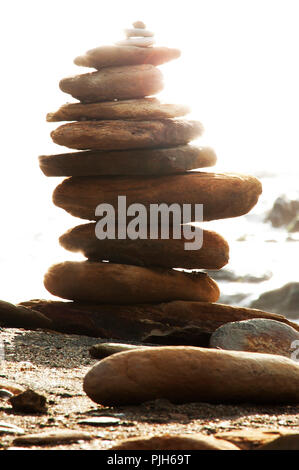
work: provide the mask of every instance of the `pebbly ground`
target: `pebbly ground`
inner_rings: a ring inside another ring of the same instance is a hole
[[[89,357],[89,347],[100,340],[96,338],[40,331],[28,331],[20,329],[0,329],[0,339],[4,342],[5,360],[0,363],[0,380],[8,380],[26,388],[30,388],[42,394],[47,398],[48,410],[46,414],[26,414],[13,411],[9,401],[0,398],[0,421],[20,426],[28,434],[61,430],[78,430],[88,432],[94,437],[90,442],[81,441],[71,444],[40,446],[30,446],[30,449],[82,449],[105,450],[110,448],[118,442],[127,438],[146,437],[167,434],[187,434],[202,433],[208,435],[233,432],[240,430],[256,432],[265,429],[272,430],[299,431],[299,406],[259,406],[247,404],[241,406],[229,405],[213,405],[205,403],[193,403],[182,405],[175,405],[162,398],[139,406],[115,407],[104,407],[96,405],[85,394],[82,389],[82,381],[85,374],[98,361]],[[118,424],[97,427],[80,423],[81,420],[98,416],[112,416],[120,419]],[[15,436],[0,433],[0,448],[5,449],[14,446],[13,441]],[[249,447],[254,449],[259,443],[252,441]]]

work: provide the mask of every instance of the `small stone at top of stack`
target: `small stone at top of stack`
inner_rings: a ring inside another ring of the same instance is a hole
[[[153,46],[155,42],[154,37],[154,33],[146,29],[146,25],[140,21],[136,21],[138,22],[133,23],[133,29],[126,29],[125,31],[127,39],[120,41],[116,43],[117,45],[126,46],[149,47]]]

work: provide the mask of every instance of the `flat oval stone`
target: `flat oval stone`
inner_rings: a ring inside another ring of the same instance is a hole
[[[132,46],[143,47],[147,47],[152,46],[155,44],[155,40],[151,37],[133,37],[135,38],[131,38],[124,40],[119,41],[115,44],[121,46],[127,46],[131,47]]]
[[[83,102],[94,102],[114,100],[114,99],[125,100],[135,98],[140,98],[160,92],[163,88],[163,79],[161,71],[152,65],[147,64],[145,65],[131,65],[124,67],[107,67],[102,70],[85,74],[68,77],[61,80],[59,84],[61,90],[66,93]]]
[[[131,37],[153,37],[154,35],[154,33],[144,28],[132,28],[130,29],[125,29],[125,33],[128,38]]]
[[[67,103],[55,112],[47,114],[47,122],[70,121],[101,120],[126,119],[141,120],[162,119],[173,118],[186,115],[191,111],[187,105],[160,103],[158,99],[154,98],[143,98],[143,99],[112,101],[85,104],[81,103]]]
[[[174,59],[179,58],[181,54],[180,50],[171,48],[163,47],[142,48],[134,46],[102,46],[88,51],[85,55],[80,56],[75,59],[74,63],[79,66],[84,66],[99,69],[103,67],[119,66],[128,65],[149,64],[157,66]]]
[[[129,265],[105,263],[86,262],[65,262],[52,266],[45,276],[44,283],[47,290],[54,295],[70,300],[105,303],[109,304],[113,303],[124,304],[156,302],[180,299],[185,300],[217,301],[219,297],[219,290],[217,285],[213,280],[203,273],[189,273],[159,268],[147,268]]]
[[[99,150],[93,151],[85,151],[45,156],[39,156],[39,162],[40,168],[46,176],[91,176],[100,175],[104,176],[123,175],[157,175],[181,173],[192,169],[211,166],[215,164],[217,158],[214,151],[208,147],[198,147],[190,145],[169,148],[151,149],[143,149],[112,151],[103,151]]]
[[[146,208],[149,215],[151,204],[161,204],[161,201],[169,206],[174,203],[179,205],[183,211],[183,204],[191,204],[191,220],[195,222],[195,204],[203,204],[203,220],[211,220],[239,216],[247,213],[255,205],[262,190],[260,182],[255,178],[251,176],[235,174],[222,174],[198,172],[191,172],[187,174],[172,175],[156,177],[145,176],[131,177],[73,177],[65,180],[57,186],[53,194],[53,201],[55,205],[64,209],[75,217],[96,221],[95,210],[100,203],[112,204],[117,218],[118,214],[118,195],[125,195],[127,207],[135,203],[143,204]]]
[[[65,124],[52,131],[51,136],[53,140],[56,144],[79,150],[91,149],[100,150],[116,150],[175,146],[185,144],[199,136],[203,133],[203,125],[197,121],[177,120],[166,119],[164,120],[140,121],[121,120],[73,122]]]
[[[139,438],[129,439],[116,444],[108,450],[187,450],[241,450],[235,445],[227,441],[210,436],[195,434],[189,435],[183,435],[169,434],[145,438]]]
[[[278,356],[240,351],[231,351],[183,346],[169,347],[165,346],[130,351],[110,356],[102,360],[91,369],[85,377],[83,387],[86,394],[95,402],[106,406],[135,405],[151,400],[164,398],[174,403],[201,402],[214,403],[276,403],[280,404],[299,403],[299,364],[287,358]]]
[[[229,350],[247,351],[281,355],[291,358],[293,350],[292,345],[293,341],[298,341],[298,349],[299,347],[299,332],[290,326],[274,320],[258,318],[249,320],[236,322],[227,323],[216,330],[212,335],[210,341],[211,348],[217,348]]]
[[[154,266],[193,269],[199,268],[212,269],[219,269],[225,265],[228,261],[229,253],[229,247],[227,243],[221,236],[214,232],[205,230],[203,232],[203,244],[201,248],[197,250],[185,250],[185,243],[191,242],[185,238],[183,233],[181,239],[150,239],[149,234],[147,239],[143,239],[139,238],[133,241],[129,238],[123,239],[108,239],[100,240],[96,237],[95,230],[96,224],[92,223],[77,226],[60,237],[59,241],[64,248],[74,252],[82,252],[87,258],[98,261],[106,260],[116,263],[123,263],[144,266]]]

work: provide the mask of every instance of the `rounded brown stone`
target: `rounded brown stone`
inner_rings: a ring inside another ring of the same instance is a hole
[[[125,175],[157,175],[181,173],[192,169],[211,166],[215,164],[217,158],[215,153],[210,147],[198,147],[189,145],[166,148],[141,149],[113,151],[85,151],[44,156],[39,156],[39,164],[41,169],[46,176],[93,176],[97,175],[102,176]]]
[[[87,374],[84,379],[83,389],[94,402],[107,406],[133,405],[160,398],[167,399],[174,403],[195,402],[222,403],[299,403],[299,364],[284,357],[265,354],[231,351],[183,346],[169,347],[165,346],[123,352],[107,357],[94,366]]]
[[[133,23],[133,27],[139,29],[137,28],[141,29],[145,29],[146,27],[145,23],[141,21],[137,21]]]
[[[109,304],[116,303],[120,304],[149,303],[172,300],[190,300],[215,301],[219,299],[219,290],[217,284],[204,273],[187,273],[169,269],[155,268],[147,268],[129,265],[91,262],[64,262],[51,267],[45,276],[44,285],[51,294],[70,300],[105,303]]]
[[[90,50],[85,54],[76,58],[73,62],[77,65],[99,69],[103,67],[120,66],[130,65],[147,64],[158,66],[171,60],[179,58],[181,54],[180,50],[171,48],[163,47],[140,48],[136,46],[102,46],[91,50]]]
[[[55,205],[64,209],[74,216],[90,220],[96,220],[95,209],[101,203],[111,204],[118,217],[118,195],[126,196],[126,206],[136,203],[143,204],[149,214],[151,204],[179,204],[182,211],[184,204],[191,204],[191,220],[195,221],[195,204],[203,204],[203,220],[212,220],[239,216],[245,214],[255,205],[262,190],[260,182],[254,177],[236,174],[222,174],[199,172],[192,172],[185,174],[150,177],[145,176],[133,177],[73,177],[65,180],[57,186],[53,194],[53,201]]]
[[[139,121],[121,120],[76,122],[65,124],[52,131],[51,136],[55,143],[61,145],[71,148],[81,150],[89,149],[102,150],[120,150],[125,149],[163,147],[173,146],[185,144],[194,139],[203,133],[203,127],[200,122],[195,121],[164,119],[166,120]]]
[[[73,252],[81,252],[89,259],[100,261],[107,260],[114,263],[123,263],[144,266],[154,266],[193,269],[199,268],[212,269],[219,269],[225,265],[228,261],[229,253],[229,247],[227,243],[221,236],[214,232],[205,230],[203,232],[203,244],[201,248],[197,250],[185,250],[185,243],[191,242],[185,238],[182,232],[182,239],[149,239],[143,239],[139,238],[133,241],[129,238],[123,239],[108,239],[100,240],[96,237],[95,230],[96,224],[92,223],[77,226],[60,237],[59,241],[64,248]]]
[[[99,120],[127,119],[138,120],[147,120],[173,118],[185,115],[190,112],[189,107],[184,105],[161,103],[157,98],[145,98],[139,99],[101,102],[84,104],[82,103],[68,103],[59,108],[56,112],[47,114],[47,122],[72,121]]]
[[[135,98],[140,98],[160,92],[163,88],[163,79],[161,71],[152,65],[141,65],[118,67],[110,67],[99,71],[65,78],[61,80],[59,84],[60,88],[63,92],[71,94],[75,98],[83,102],[94,102],[114,100],[114,99],[125,100]]]
[[[188,435],[183,435],[169,434],[158,436],[143,438],[139,438],[129,439],[116,444],[108,450],[187,450],[240,450],[237,446],[230,442],[210,436],[202,435],[194,433],[192,436]]]

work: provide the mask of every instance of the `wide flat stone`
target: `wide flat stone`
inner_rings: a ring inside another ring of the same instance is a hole
[[[241,450],[235,445],[222,439],[218,439],[212,436],[207,436],[203,434],[195,434],[189,435],[173,435],[169,434],[145,438],[139,438],[129,439],[116,444],[108,450],[187,450],[232,450],[230,451]]]
[[[80,56],[75,59],[74,63],[79,66],[84,66],[99,69],[103,67],[145,64],[160,65],[174,59],[178,58],[181,54],[180,50],[166,47],[160,47],[142,48],[135,46],[102,46],[88,51],[85,55]]]
[[[191,204],[191,220],[195,221],[195,204],[203,204],[203,220],[209,220],[240,216],[249,212],[256,203],[262,190],[260,182],[254,177],[236,174],[222,174],[198,172],[192,172],[185,174],[156,177],[75,177],[67,179],[57,186],[53,194],[53,201],[55,205],[64,209],[72,215],[83,219],[96,220],[95,209],[101,203],[111,204],[118,217],[118,195],[125,195],[127,207],[135,203],[143,204],[150,214],[150,204],[159,204],[164,203],[169,206],[174,203],[179,205],[182,211],[184,204]]]
[[[155,41],[153,37],[130,37],[130,38],[123,40],[117,42],[116,45],[125,46],[129,46],[129,47],[133,46],[142,47],[149,47],[154,45],[155,43]]]
[[[258,318],[244,321],[227,323],[216,330],[212,335],[210,341],[210,347],[230,350],[247,351],[281,355],[291,358],[293,350],[292,345],[296,340],[299,348],[299,332],[290,326],[274,320]]]
[[[197,121],[179,120],[166,119],[166,120],[133,121],[131,120],[110,120],[75,122],[65,124],[60,126],[55,130],[51,132],[51,137],[56,144],[79,150],[93,149],[98,150],[109,150],[138,149],[160,147],[173,147],[177,145],[185,144],[199,136],[203,133],[203,125]]]
[[[217,403],[299,403],[299,364],[287,358],[273,355],[245,352],[178,346],[176,347],[158,347],[130,351],[110,356],[97,363],[85,376],[83,387],[88,396],[95,402],[106,406],[133,405],[160,398],[167,399],[174,403],[200,402]]]
[[[30,434],[20,437],[14,439],[13,443],[16,445],[34,446],[49,445],[53,445],[67,443],[82,441],[88,441],[93,439],[93,436],[89,433],[87,433],[82,431],[63,429],[54,431],[52,430],[41,433]]]
[[[128,38],[131,37],[153,37],[154,35],[154,33],[144,28],[128,28],[130,29],[125,29],[125,33]]]
[[[66,262],[52,266],[45,276],[44,283],[48,291],[52,294],[66,299],[87,302],[96,302],[106,304],[112,303],[127,304],[147,302],[151,303],[164,301],[179,300],[217,301],[219,297],[219,290],[217,284],[204,273],[188,273],[162,268],[147,268],[130,265],[90,262]]]
[[[130,175],[157,175],[181,173],[192,169],[213,166],[217,159],[215,152],[210,147],[199,147],[191,145],[182,145],[175,147],[163,148],[123,150],[113,151],[90,150],[85,151],[52,155],[44,155],[39,157],[39,164],[41,169],[46,176],[93,176],[97,175],[101,176]]]
[[[163,88],[163,79],[161,71],[152,65],[134,65],[122,67],[108,67],[102,70],[85,74],[68,77],[61,80],[59,84],[61,90],[66,93],[70,94],[75,98],[83,102],[89,102],[108,101],[116,99],[125,100],[135,98],[140,98],[160,92]]]
[[[162,303],[126,305],[110,305],[73,302],[35,300],[22,303],[27,307],[39,311],[50,319],[52,323],[51,329],[65,333],[78,334],[102,338],[111,338],[125,342],[131,341],[143,343],[174,345],[191,345],[208,347],[211,334],[222,325],[228,322],[246,320],[253,318],[269,318],[291,326],[299,332],[299,325],[288,321],[284,316],[270,313],[259,310],[207,302],[175,301]],[[1,388],[6,388],[6,382],[0,383]]]
[[[95,230],[96,224],[92,223],[77,226],[61,236],[59,240],[61,245],[66,249],[73,252],[81,252],[88,258],[92,260],[101,261],[107,260],[114,263],[123,263],[141,266],[154,266],[193,269],[199,268],[212,269],[219,269],[225,265],[228,261],[229,255],[229,248],[228,244],[221,236],[214,232],[205,230],[203,232],[203,244],[201,248],[197,250],[185,250],[185,244],[190,242],[184,236],[182,232],[182,239],[143,239],[139,238],[133,241],[129,238],[123,239],[109,239],[99,240],[96,236]]]
[[[47,113],[47,122],[72,121],[99,120],[127,119],[138,120],[145,120],[174,118],[179,116],[183,116],[190,112],[189,106],[178,104],[161,103],[157,98],[143,98],[139,99],[114,101],[108,101],[93,103],[66,103],[55,112]]]

